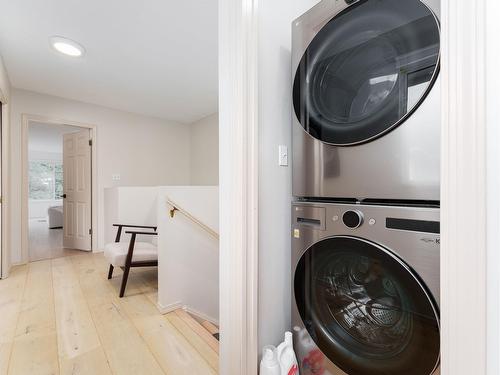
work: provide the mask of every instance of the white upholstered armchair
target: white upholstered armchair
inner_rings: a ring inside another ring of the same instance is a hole
[[[119,224],[112,225],[118,227],[115,242],[105,246],[104,254],[110,265],[108,275],[108,279],[112,278],[114,267],[120,267],[123,271],[123,275],[119,297],[123,297],[128,279],[130,268],[135,267],[149,267],[158,265],[158,251],[156,238],[151,242],[136,242],[137,235],[157,236],[157,226],[151,226],[131,225]],[[132,228],[124,233],[131,235],[129,242],[121,242],[123,228]]]

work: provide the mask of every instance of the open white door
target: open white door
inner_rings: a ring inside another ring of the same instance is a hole
[[[86,129],[78,132],[63,135],[63,155],[64,185],[63,206],[64,224],[63,247],[67,248],[90,251],[92,248],[91,196],[91,152],[90,129]]]

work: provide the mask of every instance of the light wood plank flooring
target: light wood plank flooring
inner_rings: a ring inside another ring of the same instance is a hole
[[[31,219],[29,222],[29,258],[31,262],[41,260],[58,258],[60,257],[76,255],[82,253],[82,251],[63,248],[63,229],[49,229],[48,224],[48,219]]]
[[[218,342],[195,320],[183,311],[178,311],[165,315],[160,314],[156,307],[157,289],[156,269],[132,269],[125,296],[121,300],[118,295],[122,272],[115,269],[115,275],[111,281],[106,279],[108,266],[102,255],[85,253],[61,258],[36,262],[14,268],[9,278],[0,281],[0,374],[25,375],[29,374],[38,375],[63,374],[84,375],[131,374],[135,375],[152,374],[183,374],[188,375],[218,374]]]

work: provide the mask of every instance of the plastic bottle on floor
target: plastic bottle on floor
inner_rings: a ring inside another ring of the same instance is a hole
[[[259,375],[281,375],[281,370],[280,365],[277,358],[277,349],[273,346],[265,346],[263,349],[263,354],[262,359],[260,365],[260,370]]]
[[[280,365],[281,372],[279,373],[282,375],[299,375],[298,363],[296,357],[293,347],[293,336],[291,332],[286,332],[284,341],[278,346],[277,351],[277,358]]]

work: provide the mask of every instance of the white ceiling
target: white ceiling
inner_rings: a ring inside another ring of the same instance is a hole
[[[28,138],[29,152],[57,153],[62,155],[63,149],[63,134],[67,134],[76,132],[82,130],[82,128],[68,125],[59,125],[35,122],[30,122]]]
[[[12,85],[15,87],[96,104],[141,114],[188,123],[192,122],[217,111],[218,82],[217,75],[217,0],[148,0],[144,1],[124,0],[0,0],[0,53],[3,57]],[[48,38],[54,35],[65,36],[82,44],[86,49],[86,54],[81,60],[57,54],[50,48]]]

